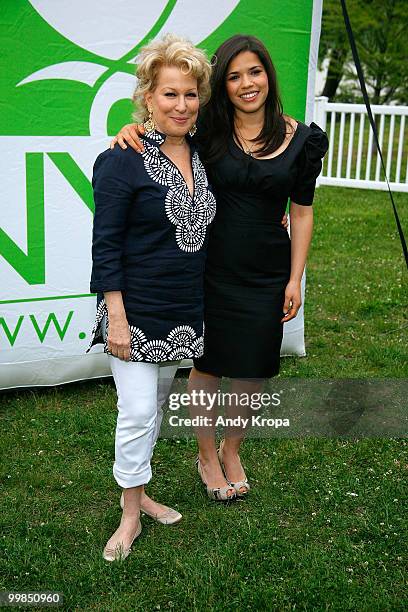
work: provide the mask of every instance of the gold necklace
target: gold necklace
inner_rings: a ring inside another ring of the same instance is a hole
[[[244,142],[244,152],[250,156],[253,156],[253,148],[252,148],[246,143],[250,142],[246,140],[243,136],[240,130],[237,125],[235,125],[241,140]],[[245,146],[246,147],[248,148],[245,149]]]

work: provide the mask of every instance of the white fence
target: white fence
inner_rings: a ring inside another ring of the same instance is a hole
[[[329,150],[324,160],[323,168],[318,182],[322,185],[330,185],[381,190],[386,190],[387,186],[366,110],[365,104],[328,103],[328,98],[322,96],[315,99],[314,121],[328,133],[329,141]],[[391,189],[395,191],[408,192],[408,164],[407,147],[404,142],[406,118],[408,114],[408,106],[393,106],[371,105],[372,111],[377,127],[379,140]]]

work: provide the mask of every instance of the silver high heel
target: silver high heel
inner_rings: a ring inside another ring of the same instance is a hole
[[[150,513],[146,511],[141,509],[141,513],[142,513],[152,518],[161,524],[166,525],[175,525],[179,523],[182,519],[182,514],[175,510],[169,507],[165,507],[166,509],[164,513],[159,515]],[[120,506],[123,510],[124,504],[124,497],[122,492],[120,500]]]
[[[251,488],[249,483],[246,477],[242,480],[235,483],[232,483],[228,478],[226,474],[225,467],[223,463],[223,448],[225,440],[223,439],[220,444],[218,451],[218,455],[220,463],[227,481],[231,486],[235,489],[237,497],[243,498],[247,496]],[[246,487],[246,491],[242,491],[240,490]]]
[[[115,548],[110,548],[106,545],[103,551],[103,558],[107,561],[112,562],[117,561],[121,561],[127,558],[127,557],[131,551],[131,548],[134,541],[140,534],[142,530],[142,526],[140,520],[134,537],[129,547],[124,549],[123,543],[116,544]]]
[[[201,465],[199,457],[197,457],[196,462],[198,472],[203,483],[206,488],[207,495],[211,500],[218,501],[226,502],[234,500],[236,496],[236,493],[233,486],[231,485],[222,487],[214,488],[209,487],[203,478]],[[232,494],[228,495],[228,491],[232,490],[234,491]]]

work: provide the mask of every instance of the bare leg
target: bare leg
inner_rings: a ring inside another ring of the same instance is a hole
[[[124,501],[124,506],[119,527],[114,533],[108,541],[105,547],[105,552],[109,553],[114,555],[118,549],[127,550],[131,545],[139,528],[140,514],[140,508],[141,496],[143,485],[141,486],[123,489]]]
[[[205,416],[212,419],[212,426],[195,428],[196,435],[199,449],[199,457],[201,466],[202,476],[208,487],[213,488],[224,487],[228,486],[224,476],[218,459],[215,438],[215,424],[217,413],[214,405],[209,411],[209,404],[205,400],[196,406],[190,405],[190,413],[193,419],[196,416]],[[220,385],[220,378],[197,370],[192,368],[189,379],[188,386],[188,391],[190,395],[195,390],[198,394],[201,390],[209,394],[216,394]],[[229,497],[235,493],[232,487],[228,494]]]
[[[253,412],[250,406],[250,399],[253,393],[261,393],[265,381],[261,380],[250,381],[246,380],[233,379],[231,385],[231,397],[237,399],[226,405],[226,414],[227,418],[232,418],[241,417],[240,425],[232,426],[226,428],[225,439],[223,446],[222,458],[226,474],[230,482],[235,483],[246,480],[245,473],[240,461],[239,452],[241,444],[245,436],[245,432],[249,425]],[[240,487],[239,492],[243,493],[247,492],[246,487]],[[245,419],[249,419],[248,425],[244,425]],[[246,400],[249,397],[249,407]]]

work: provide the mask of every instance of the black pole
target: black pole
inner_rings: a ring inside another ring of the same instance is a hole
[[[408,253],[407,246],[404,234],[392,193],[389,182],[378,137],[377,128],[372,114],[371,107],[367,91],[364,77],[351,25],[346,5],[346,0],[341,0],[343,15],[344,20],[350,44],[354,61],[356,68],[364,101],[373,133],[375,142],[381,161],[382,167],[388,188],[400,239],[406,265],[408,269]]]

